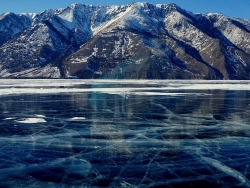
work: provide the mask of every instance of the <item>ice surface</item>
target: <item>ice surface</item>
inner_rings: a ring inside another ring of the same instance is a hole
[[[123,81],[107,80],[97,80],[99,81],[91,80],[73,80],[75,81],[67,80],[48,80],[20,80],[17,86],[16,82],[12,80],[4,80],[0,81],[0,95],[21,94],[28,94],[63,93],[74,93],[78,92],[82,93],[95,92],[99,92],[113,94],[121,94],[125,90],[119,87],[112,87],[112,89],[105,87],[85,87],[83,88],[78,86],[84,85],[87,86],[91,84],[96,85],[101,85],[106,84],[108,85],[121,83],[126,85],[133,84],[141,87],[126,87],[126,91],[136,95],[184,95],[181,93],[175,93],[172,91],[181,90],[250,90],[250,81],[230,81],[226,80],[220,81],[174,81],[169,80],[165,81],[158,80],[146,80],[142,81],[130,80]],[[142,87],[147,84],[151,87]],[[159,88],[158,85],[162,85]]]
[[[169,80],[165,81],[153,80],[38,80],[0,80],[0,156],[0,187],[135,187],[249,187],[250,172],[249,167],[250,143],[250,98],[249,81],[197,81]]]

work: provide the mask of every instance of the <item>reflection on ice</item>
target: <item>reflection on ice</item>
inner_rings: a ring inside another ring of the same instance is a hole
[[[249,167],[250,143],[250,116],[249,81],[243,81],[212,81],[162,81],[122,81],[54,80],[50,81],[24,80],[17,81],[7,80],[6,82],[0,81],[1,88],[0,93],[0,125],[1,129],[0,136],[0,187],[22,187],[26,186],[43,187],[183,187],[249,187],[250,172]],[[39,83],[37,89],[35,83]],[[32,82],[33,86],[28,85]]]

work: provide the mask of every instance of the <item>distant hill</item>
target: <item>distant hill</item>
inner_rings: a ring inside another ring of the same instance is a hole
[[[94,6],[82,4],[73,4],[66,8],[55,10],[46,10],[41,13],[33,14],[29,13],[23,14],[6,13],[0,16],[0,78],[104,78],[127,79],[250,79],[250,21],[237,18],[232,18],[219,14],[196,14],[185,10],[174,4],[156,5],[145,3],[132,3],[124,6]]]

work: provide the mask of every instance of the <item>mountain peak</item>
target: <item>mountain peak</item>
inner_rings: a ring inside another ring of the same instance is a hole
[[[152,4],[145,2],[132,2],[130,5],[139,9],[147,7],[148,5],[152,5]]]
[[[38,13],[20,13],[20,15],[25,16],[31,20],[34,19],[37,14]]]
[[[143,6],[148,3],[145,2],[133,2],[130,4],[139,6]]]
[[[169,3],[171,4],[156,4],[155,6],[159,8],[165,9],[169,8],[167,9],[179,9],[181,8],[177,5],[173,3]]]
[[[7,13],[3,13],[0,17],[0,20],[8,16],[15,15],[17,15],[15,13],[11,12],[5,12]]]
[[[84,7],[87,6],[92,7],[92,5],[88,5],[80,3],[74,3],[69,6],[71,9],[76,9],[80,7]]]
[[[173,8],[181,8],[174,3],[171,3],[167,5],[170,7]]]

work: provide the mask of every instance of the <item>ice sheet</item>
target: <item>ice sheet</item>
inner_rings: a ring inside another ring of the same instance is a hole
[[[186,90],[188,91],[199,90],[250,90],[250,81],[225,81],[227,80],[219,81],[188,81],[184,80],[180,81],[166,80],[162,81],[148,80],[139,81],[133,80],[120,81],[114,80],[62,80],[19,80],[18,84],[12,80],[2,80],[0,83],[0,95],[27,94],[44,94],[49,93],[53,94],[60,93],[78,93],[99,92],[111,94],[117,94],[121,95],[125,92],[134,95],[175,95],[188,95],[188,92],[182,93],[174,92],[180,90]],[[127,87],[129,84],[132,84],[136,87]],[[117,86],[115,87],[108,86],[114,84]],[[145,84],[151,87],[144,87]],[[123,89],[126,85],[126,90]],[[117,87],[118,84],[121,87]],[[81,87],[84,85],[85,87]]]
[[[96,187],[249,187],[250,126],[250,93],[248,81],[147,81],[87,80],[28,80],[0,80],[0,128],[0,187]]]

